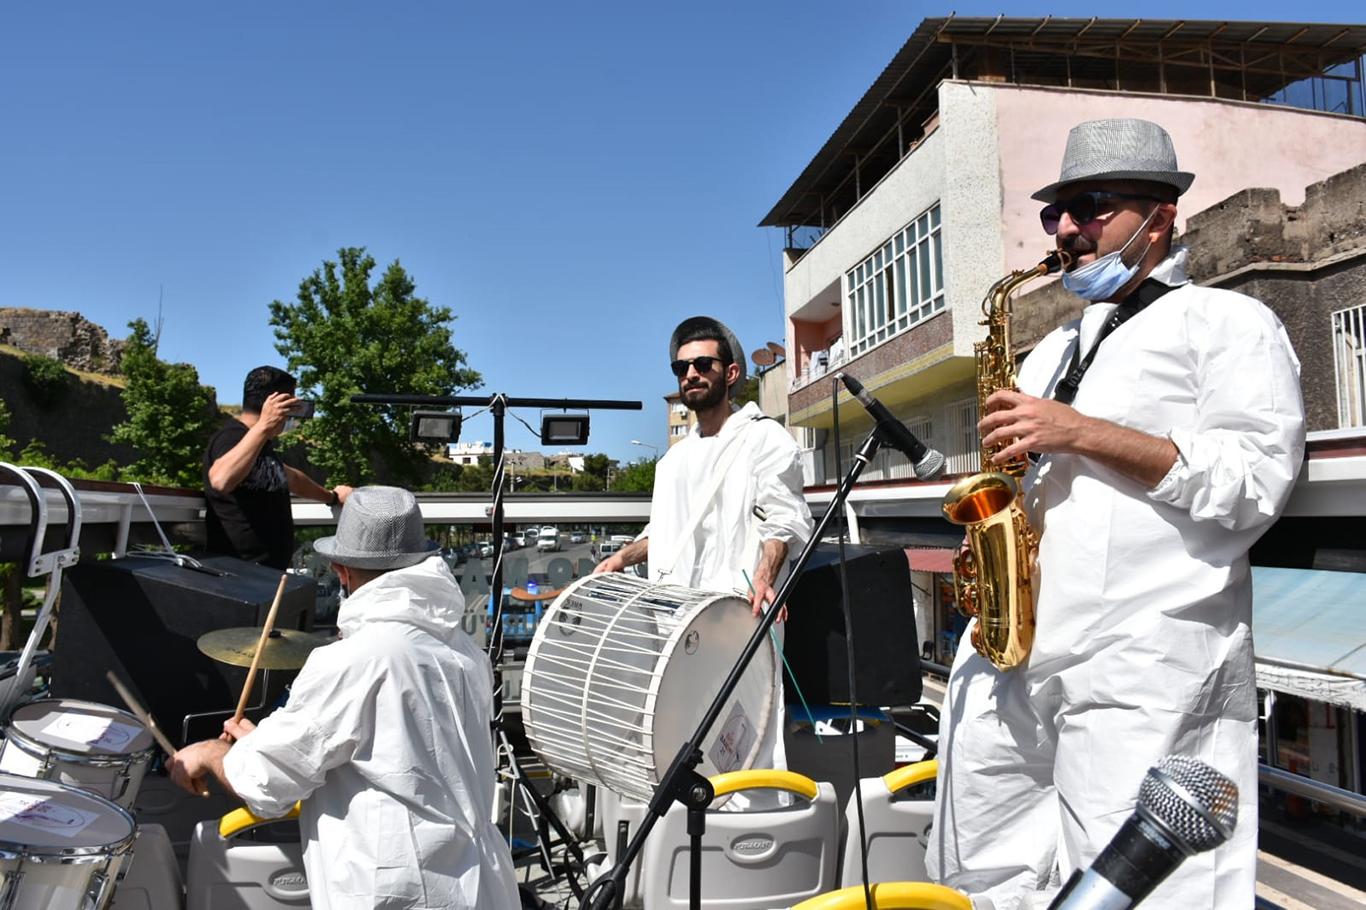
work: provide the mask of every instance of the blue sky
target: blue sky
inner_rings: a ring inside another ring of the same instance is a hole
[[[242,374],[259,363],[280,362],[267,321],[271,299],[292,300],[299,281],[343,245],[366,246],[382,265],[399,258],[426,298],[455,311],[455,341],[485,378],[484,390],[531,397],[641,398],[643,413],[596,413],[588,449],[628,460],[648,454],[628,440],[666,445],[662,395],[674,388],[665,363],[669,329],[688,314],[709,313],[729,321],[748,351],[782,336],[780,233],[754,227],[925,16],[957,14],[1287,19],[1288,7],[1255,2],[1156,3],[1098,10],[1094,4],[730,3],[297,3],[64,3],[9,5],[0,28],[0,305],[79,311],[122,338],[132,317],[154,318],[163,294],[162,356],[192,363],[225,403],[239,401]],[[1359,21],[1359,6],[1336,0],[1312,8],[1314,21]],[[509,420],[509,445],[537,448],[531,433]],[[492,438],[486,416],[467,423],[464,439]]]

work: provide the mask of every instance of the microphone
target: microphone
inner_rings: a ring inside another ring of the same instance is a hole
[[[1172,754],[1148,770],[1140,789],[1136,810],[1084,874],[1077,869],[1048,910],[1126,910],[1136,905],[1164,880],[1186,857],[1220,846],[1233,832],[1237,818],[1238,789],[1233,781],[1199,760]]]
[[[841,373],[839,377],[847,389],[873,418],[889,443],[905,454],[910,461],[917,479],[928,480],[936,477],[944,470],[945,460],[941,453],[928,447],[922,442],[878,400],[866,391],[861,382],[850,375]]]

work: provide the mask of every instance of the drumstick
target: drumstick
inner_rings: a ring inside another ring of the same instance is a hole
[[[234,724],[239,723],[243,718],[247,703],[248,703],[262,652],[272,630],[289,575],[283,573],[275,597],[264,624],[262,630],[233,719]]]
[[[117,676],[113,671],[107,671],[105,676],[133,715],[148,728],[154,739],[164,752],[168,760],[177,752],[173,744],[157,725],[153,716],[146,710],[122,681]],[[210,795],[208,789],[204,788],[200,792],[201,796],[206,797]]]

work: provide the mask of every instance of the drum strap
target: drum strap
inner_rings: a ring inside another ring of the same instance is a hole
[[[668,559],[662,564],[668,567],[660,572],[661,578],[673,574],[684,550],[704,517],[709,506],[717,494],[731,467],[742,448],[741,441],[750,435],[750,428],[761,420],[772,419],[764,415],[750,421],[732,436],[718,457],[716,465],[706,485],[699,490],[699,494],[690,505],[688,520],[681,534],[676,538],[673,550]]]

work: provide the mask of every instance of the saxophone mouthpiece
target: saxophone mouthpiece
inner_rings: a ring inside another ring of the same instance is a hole
[[[1072,264],[1074,257],[1072,253],[1060,249],[1056,249],[1048,254],[1040,264],[1045,267],[1045,274],[1052,274],[1062,271],[1066,271]]]

